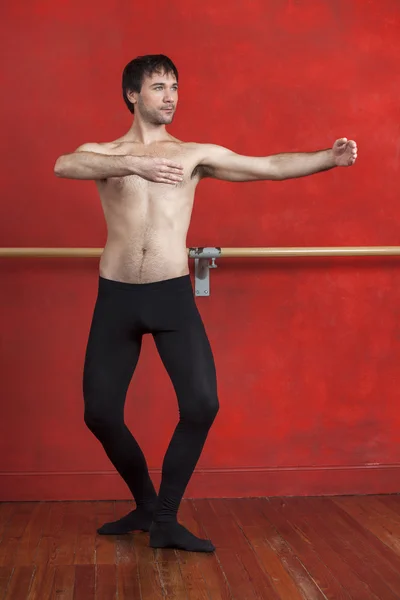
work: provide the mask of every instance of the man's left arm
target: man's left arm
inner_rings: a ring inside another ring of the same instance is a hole
[[[339,166],[352,166],[357,158],[357,145],[355,141],[342,138],[335,141],[331,149],[313,152],[285,153],[261,157],[253,157],[240,155],[220,146],[212,145],[204,145],[204,155],[199,163],[203,176],[232,182],[264,180],[282,180],[307,176]]]

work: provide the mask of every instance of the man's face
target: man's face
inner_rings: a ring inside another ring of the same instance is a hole
[[[135,114],[139,112],[144,121],[157,125],[168,124],[172,123],[178,100],[178,84],[173,74],[162,74],[154,73],[150,76],[145,76],[142,84],[141,93],[131,93],[131,99],[135,99]]]

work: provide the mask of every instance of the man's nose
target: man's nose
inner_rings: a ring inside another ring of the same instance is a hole
[[[168,91],[166,91],[164,97],[164,102],[172,103],[173,101],[172,93]]]

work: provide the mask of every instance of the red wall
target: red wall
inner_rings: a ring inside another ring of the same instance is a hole
[[[3,61],[1,105],[1,246],[103,247],[106,229],[93,182],[61,181],[53,176],[54,159],[84,142],[114,139],[129,128],[131,120],[120,96],[122,67],[137,54],[166,52],[177,64],[181,74],[180,105],[171,133],[182,139],[218,143],[243,154],[262,155],[286,151],[306,151],[329,147],[337,137],[346,136],[358,140],[359,158],[355,168],[336,170],[300,180],[236,184],[208,181],[200,184],[187,243],[191,246],[278,246],[398,245],[400,237],[399,183],[400,124],[400,7],[397,0],[252,0],[185,2],[61,2],[33,0],[4,7],[1,37]],[[287,259],[221,259],[211,275],[211,297],[197,299],[213,347],[218,371],[221,408],[186,496],[227,496],[399,492],[399,430],[400,282],[399,259]],[[97,288],[98,259],[1,259],[0,318],[1,343],[0,500],[129,498],[129,490],[115,473],[99,443],[84,426],[81,381],[84,354]],[[179,415],[172,387],[156,353],[152,338],[147,338],[128,396],[125,418],[142,445],[157,486],[162,459]]]

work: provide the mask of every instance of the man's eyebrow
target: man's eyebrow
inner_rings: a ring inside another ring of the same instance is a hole
[[[159,83],[152,83],[150,87],[160,86],[164,86],[167,85],[163,82],[157,82]],[[178,87],[178,83],[176,82],[173,84],[171,85]]]

